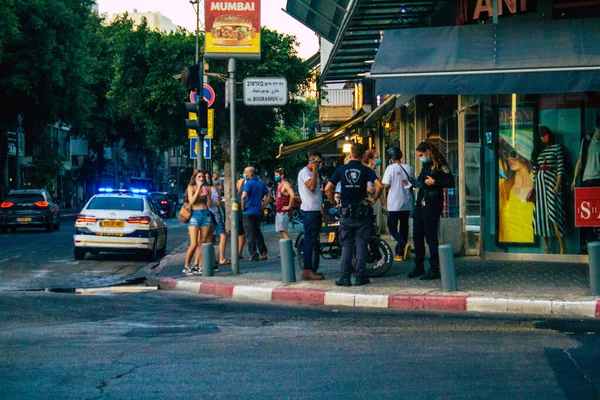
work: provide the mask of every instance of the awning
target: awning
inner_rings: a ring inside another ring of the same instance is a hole
[[[286,145],[281,144],[279,148],[279,155],[275,158],[285,158],[293,155],[311,150],[316,150],[329,144],[341,138],[344,134],[346,129],[348,129],[357,124],[361,123],[369,113],[362,109],[360,109],[352,118],[333,130],[320,136],[307,140]]]
[[[558,20],[509,24],[494,24],[407,29],[386,31],[369,76],[376,79],[376,90],[378,94],[402,93],[425,94],[490,94],[513,93],[560,93],[590,91],[600,91],[600,19],[579,19],[575,20]]]
[[[396,104],[396,99],[400,96],[396,95],[388,95],[380,105],[376,108],[365,118],[363,126],[366,127],[370,127],[378,121],[385,115],[394,108]]]

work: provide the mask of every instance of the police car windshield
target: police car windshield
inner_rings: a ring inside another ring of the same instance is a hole
[[[117,210],[140,211],[140,212],[144,210],[143,200],[140,198],[116,197],[94,197],[86,209],[91,210]]]

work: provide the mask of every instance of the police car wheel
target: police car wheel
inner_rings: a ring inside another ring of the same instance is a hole
[[[380,277],[386,274],[391,268],[393,263],[392,250],[388,243],[379,237],[373,236],[370,240],[368,246],[367,264],[365,272],[368,277]]]

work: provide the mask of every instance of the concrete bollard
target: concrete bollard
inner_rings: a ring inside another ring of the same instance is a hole
[[[451,244],[445,244],[439,246],[439,254],[440,268],[442,283],[442,287],[443,291],[448,292],[457,291],[456,274],[454,259],[453,249]]]
[[[288,239],[280,239],[280,251],[282,274],[282,279],[283,283],[291,283],[296,282],[294,259],[293,245],[291,239],[287,238]]]
[[[202,261],[203,271],[202,276],[214,276],[214,252],[212,243],[202,243]]]
[[[595,241],[588,243],[589,271],[589,273],[591,292],[592,296],[600,296],[600,241]]]

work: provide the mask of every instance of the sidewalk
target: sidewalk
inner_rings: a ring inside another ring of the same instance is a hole
[[[396,262],[385,277],[371,279],[371,284],[358,287],[338,287],[333,283],[339,276],[340,260],[321,260],[319,271],[325,275],[326,280],[310,282],[301,281],[299,268],[296,260],[296,283],[286,284],[281,283],[281,267],[279,258],[279,238],[272,225],[263,225],[263,231],[269,252],[269,260],[250,264],[246,259],[240,261],[240,276],[231,274],[231,266],[221,266],[214,277],[195,276],[185,277],[182,273],[187,243],[183,244],[163,259],[147,278],[158,282],[160,289],[171,290],[180,290],[214,295],[237,300],[279,303],[385,308],[418,309],[463,312],[495,312],[600,318],[600,298],[590,296],[587,264],[500,261],[482,260],[476,257],[463,257],[455,259],[459,292],[442,292],[440,280],[424,281],[405,278],[414,265],[412,261]],[[297,225],[291,234],[293,241],[302,228]]]

